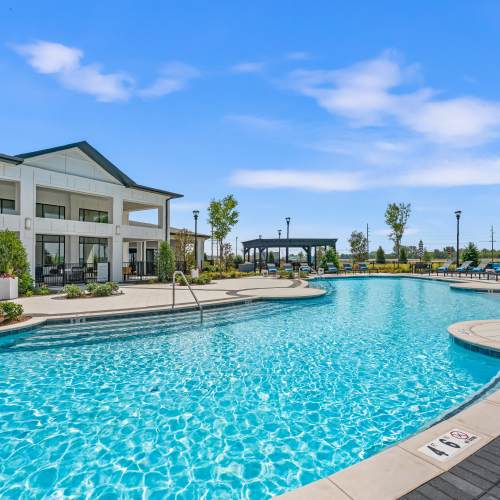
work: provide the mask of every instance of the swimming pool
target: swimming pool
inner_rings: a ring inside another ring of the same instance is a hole
[[[458,320],[499,317],[500,298],[491,295],[449,290],[448,284],[403,278],[320,279],[312,285],[327,288],[328,294],[317,299],[258,303],[207,310],[204,326],[197,325],[198,313],[141,316],[71,325],[48,325],[22,334],[0,337],[0,497],[19,498],[24,490],[28,497],[129,495],[138,498],[147,489],[148,498],[265,498],[290,490],[351,465],[412,434],[463,401],[489,381],[500,370],[500,359],[469,351],[451,342],[445,328]]]

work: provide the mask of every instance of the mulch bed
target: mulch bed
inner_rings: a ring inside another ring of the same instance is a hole
[[[19,319],[9,321],[5,320],[0,320],[0,327],[2,327],[12,325],[16,325],[24,322],[31,319],[31,316],[25,315],[23,315],[18,318]]]

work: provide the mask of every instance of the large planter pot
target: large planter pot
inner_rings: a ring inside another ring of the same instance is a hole
[[[0,278],[0,300],[9,300],[14,299],[18,297],[18,278],[16,277],[14,278]]]

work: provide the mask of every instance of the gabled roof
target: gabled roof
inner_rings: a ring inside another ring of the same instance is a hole
[[[13,156],[8,155],[0,153],[0,161],[8,162],[9,163],[18,164],[23,162],[23,159],[19,157]]]
[[[126,187],[166,195],[172,198],[178,198],[183,197],[183,195],[155,188],[140,185],[136,183],[122,171],[86,141],[81,141],[60,146],[26,153],[18,154],[17,157],[22,162],[23,160],[51,153],[68,150],[68,149],[77,148],[89,157]]]

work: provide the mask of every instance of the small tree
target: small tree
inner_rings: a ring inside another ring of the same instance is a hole
[[[159,250],[157,260],[157,266],[158,278],[160,282],[166,282],[172,280],[173,274],[176,268],[174,253],[170,245],[167,241],[162,241]]]
[[[429,251],[425,250],[424,249],[423,256],[423,261],[427,263],[430,263],[432,260],[432,255]]]
[[[213,229],[213,235],[217,242],[218,253],[220,262],[222,265],[224,251],[223,247],[224,243],[224,239],[228,236],[232,228],[238,223],[239,213],[236,209],[238,203],[233,195],[228,195],[220,200],[213,199],[210,203],[208,210],[208,223]]]
[[[401,247],[399,257],[399,262],[405,264],[408,262],[408,256],[406,247],[402,246],[404,247]]]
[[[332,263],[338,268],[340,267],[339,258],[337,252],[332,248],[334,247],[328,247],[322,259],[321,264],[322,268],[327,268],[327,263]]]
[[[174,249],[175,257],[176,261],[183,263],[183,267],[188,270],[194,263],[194,236],[186,229],[182,229],[176,234],[175,241],[175,245]]]
[[[468,261],[472,261],[472,265],[476,266],[478,265],[479,257],[479,251],[477,247],[473,242],[469,242],[467,246],[463,249],[462,254],[462,262]]]
[[[394,244],[394,249],[399,263],[401,242],[411,211],[411,205],[402,203],[397,204],[395,203],[388,204],[385,214],[385,219],[386,223],[391,229],[391,233],[389,234],[389,238]]]
[[[268,253],[268,263],[274,264],[275,260],[274,254],[272,251]]]
[[[355,262],[360,262],[367,259],[368,251],[368,242],[366,237],[364,233],[356,230],[351,233],[351,235],[348,241],[349,241],[352,256]]]
[[[379,264],[385,264],[386,262],[385,252],[381,246],[379,246],[376,252],[376,263]]]

